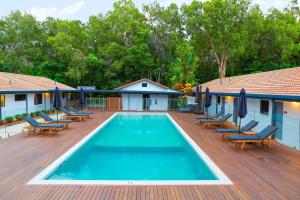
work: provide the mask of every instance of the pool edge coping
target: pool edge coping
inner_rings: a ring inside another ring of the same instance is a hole
[[[58,158],[48,165],[39,173],[26,183],[28,185],[234,185],[231,181],[219,168],[210,158],[193,140],[177,122],[173,118],[169,113],[165,112],[115,112],[115,113],[99,125],[99,126],[89,133],[65,152],[61,155]],[[85,143],[101,129],[113,119],[117,114],[129,114],[133,115],[135,114],[166,115],[171,122],[187,141],[201,158],[203,159],[205,163],[212,172],[219,180],[135,180],[71,180],[44,180],[44,178],[50,174],[54,170]]]

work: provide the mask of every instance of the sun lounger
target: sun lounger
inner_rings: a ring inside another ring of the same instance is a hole
[[[218,118],[225,113],[223,112],[225,111],[219,111],[219,112],[212,116],[206,116],[196,117],[196,119],[214,119]]]
[[[222,134],[223,138],[224,138],[229,135],[237,134],[241,134],[243,132],[249,131],[255,127],[256,125],[257,127],[258,121],[252,120],[249,122],[244,126],[239,129],[226,129],[222,128],[220,129],[216,129],[217,132],[221,134]]]
[[[86,114],[91,115],[89,114],[94,114],[94,112],[84,112],[80,111],[75,108],[70,106],[71,107],[69,107],[72,112],[79,114]]]
[[[229,113],[225,115],[222,118],[218,119],[207,119],[199,120],[200,123],[209,128],[211,126],[220,126],[224,127],[224,125],[226,121],[227,120],[233,115]]]
[[[240,146],[240,148],[242,151],[246,143],[259,143],[263,144],[261,145],[268,144],[269,149],[271,149],[271,145],[274,140],[269,137],[275,134],[278,128],[273,126],[269,126],[271,125],[268,126],[257,134],[255,135],[231,135],[227,137],[228,139],[233,141],[236,145],[236,146]]]
[[[197,105],[195,104],[189,104],[185,107],[177,109],[179,110],[177,111],[184,112],[191,112],[195,109]]]
[[[61,108],[61,111],[64,112],[65,115],[64,115],[63,119],[69,119],[73,120],[72,119],[76,120],[83,121],[85,117],[86,118],[90,116],[87,114],[81,114],[73,113],[69,111],[64,108]]]
[[[32,132],[36,132],[36,130],[41,130],[39,131],[48,130],[52,133],[57,133],[58,130],[62,130],[64,127],[63,125],[59,124],[45,124],[37,122],[36,120],[29,116],[26,116],[24,120],[30,124],[27,128],[29,133]]]
[[[45,121],[45,122],[50,123],[63,124],[67,129],[68,127],[68,123],[74,122],[72,120],[64,119],[66,120],[62,119],[54,119],[49,116],[45,113],[41,112],[40,115]]]

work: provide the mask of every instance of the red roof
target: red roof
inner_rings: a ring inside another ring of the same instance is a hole
[[[0,91],[8,91],[25,90],[23,91],[30,90],[44,90],[55,89],[55,87],[59,87],[59,89],[68,90],[73,90],[75,89],[71,87],[61,83],[53,81],[53,80],[43,77],[26,75],[11,73],[4,72],[0,72]]]
[[[294,67],[296,68],[291,68],[258,73],[250,74],[246,75],[229,77],[223,78],[222,84],[220,83],[220,79],[216,79],[212,81],[202,84],[204,91],[207,86],[211,92],[230,93],[238,93],[242,87],[245,89],[247,93],[252,94],[258,94],[281,95],[285,95],[300,96],[300,67]]]

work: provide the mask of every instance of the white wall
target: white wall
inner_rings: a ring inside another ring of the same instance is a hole
[[[2,119],[3,119],[8,116],[13,116],[26,113],[26,100],[22,101],[15,101],[15,94],[6,94],[5,97],[5,107],[2,107],[1,112],[2,110]],[[49,93],[45,94],[42,94],[42,99],[43,97],[42,104],[36,105],[34,105],[34,94],[32,93],[29,94],[27,94],[28,106],[28,113],[49,109],[52,107],[50,101],[50,95]],[[65,106],[66,104],[66,98],[62,98],[62,105]]]
[[[121,89],[123,90],[140,91],[169,91],[169,89],[163,88],[157,85],[147,81],[142,81],[144,82],[139,82],[137,83],[124,88]],[[147,83],[147,87],[142,87],[142,83]]]
[[[151,102],[150,106],[150,110],[168,110],[168,95],[161,95],[151,94],[150,96]]]
[[[216,113],[216,105],[217,101],[216,100],[216,96],[212,95],[214,96],[212,96],[211,105],[208,109],[208,114],[211,115],[215,115]],[[206,113],[206,109],[205,107],[205,111]]]
[[[125,110],[136,110],[140,111],[143,110],[143,94],[122,94],[122,109]],[[152,83],[148,81],[142,81],[135,84],[127,86],[127,87],[120,89],[122,90],[139,91],[158,92],[169,91],[173,91],[168,89]],[[168,95],[152,94],[149,95],[150,105],[149,110],[167,110],[168,108]],[[142,83],[147,83],[147,87],[142,87]]]
[[[245,118],[242,119],[242,125],[244,125],[250,121],[251,120],[255,120],[259,122],[257,126],[256,126],[254,130],[257,131],[259,131],[266,127],[267,125],[271,125],[272,121],[272,103],[273,102],[269,101],[269,111],[268,115],[262,114],[260,112],[260,101],[262,100],[258,99],[248,98],[247,101],[247,109],[248,113]]]
[[[5,107],[2,107],[2,119],[9,116],[14,116],[14,115],[26,113],[26,101],[15,101],[15,95],[13,94],[6,94],[5,97]]]
[[[282,142],[287,145],[295,148],[300,149],[300,103],[292,102],[284,102],[283,105],[283,112],[284,110],[283,119],[283,123],[282,138]]]

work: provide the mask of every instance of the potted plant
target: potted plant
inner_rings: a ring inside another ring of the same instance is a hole
[[[4,119],[6,121],[4,122],[11,123],[14,121],[14,117],[13,116],[9,116]]]
[[[22,115],[15,115],[15,119],[19,121],[20,121],[24,119],[24,116]]]

